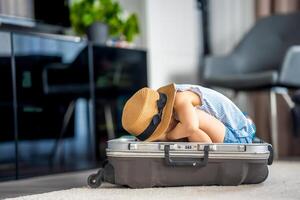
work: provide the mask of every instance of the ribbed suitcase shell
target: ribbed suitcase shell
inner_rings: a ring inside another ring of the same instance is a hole
[[[228,185],[251,184],[263,182],[268,177],[268,164],[272,164],[272,148],[270,144],[264,143],[242,144],[233,144],[215,143],[211,144],[183,142],[141,142],[137,141],[132,137],[121,138],[108,141],[107,155],[108,159],[108,163],[104,168],[103,180],[109,182],[134,188],[144,188],[160,186],[181,186],[204,185]]]

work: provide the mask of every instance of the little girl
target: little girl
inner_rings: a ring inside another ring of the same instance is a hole
[[[215,143],[251,143],[255,133],[255,127],[253,122],[243,114],[233,102],[223,95],[211,89],[196,85],[182,84],[171,84],[160,88],[156,91],[149,88],[143,88],[136,92],[126,103],[123,110],[122,119],[122,124],[124,129],[142,141],[174,141],[182,139],[192,142]]]

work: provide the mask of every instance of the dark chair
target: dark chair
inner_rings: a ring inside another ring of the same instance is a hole
[[[261,19],[255,25],[245,36],[235,48],[230,55],[219,57],[209,57],[205,58],[205,62],[202,74],[202,80],[206,85],[232,89],[237,92],[242,91],[265,89],[270,89],[271,118],[271,134],[272,142],[276,155],[278,152],[278,132],[277,127],[276,94],[281,94],[287,102],[290,107],[294,106],[287,92],[291,88],[300,88],[300,45],[300,29],[300,13],[295,13],[286,15],[276,15]]]

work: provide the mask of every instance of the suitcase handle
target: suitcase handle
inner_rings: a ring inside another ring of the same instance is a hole
[[[204,146],[204,157],[200,159],[183,160],[177,159],[175,160],[170,157],[170,145],[165,145],[164,147],[165,157],[165,161],[166,165],[175,167],[176,166],[186,166],[199,167],[203,167],[207,165],[208,159],[209,146],[208,145]]]

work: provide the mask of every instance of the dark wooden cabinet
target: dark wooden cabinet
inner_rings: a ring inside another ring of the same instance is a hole
[[[0,44],[4,50],[0,51],[0,154],[5,156],[0,157],[0,181],[10,179],[34,176],[44,174],[85,169],[94,167],[102,161],[105,157],[106,140],[113,137],[117,137],[126,134],[120,123],[122,108],[125,102],[136,90],[147,85],[147,54],[145,50],[119,48],[97,45],[76,37],[72,37],[56,35],[34,34],[11,32],[0,32]],[[15,86],[15,96],[13,92],[13,85]]]

